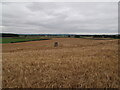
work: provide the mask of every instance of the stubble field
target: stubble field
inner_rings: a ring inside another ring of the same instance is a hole
[[[38,41],[25,42],[19,43],[15,43],[3,44],[2,59],[2,64],[3,68],[2,74],[3,78],[2,82],[3,84],[3,88],[54,88],[58,88],[56,87],[63,88],[106,88],[118,88],[118,84],[119,80],[118,75],[118,40],[92,40],[88,39],[72,38],[53,38],[52,40]],[[54,45],[53,45],[55,41],[59,42],[59,46],[58,47],[54,47]]]

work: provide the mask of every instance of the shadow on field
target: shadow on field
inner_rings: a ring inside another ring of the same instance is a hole
[[[92,38],[92,40],[114,40],[111,38]]]
[[[47,40],[52,40],[50,39],[34,39],[36,40],[32,40],[22,41],[18,41],[12,42],[10,43],[15,43],[24,42],[35,41]]]
[[[94,40],[113,40],[115,38],[84,38],[84,37],[81,39],[85,39]]]

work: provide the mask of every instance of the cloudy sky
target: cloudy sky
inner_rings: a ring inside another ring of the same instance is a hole
[[[2,32],[7,33],[9,33],[32,34],[57,34],[97,34],[95,33],[102,34],[113,34],[118,32],[118,3],[116,2],[25,2],[5,2],[3,3],[2,4]]]

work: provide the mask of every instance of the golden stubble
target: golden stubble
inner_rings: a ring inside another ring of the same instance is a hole
[[[51,40],[39,41],[37,41],[18,43],[3,44],[2,59],[3,73],[2,78],[3,78],[2,82],[4,88],[58,88],[110,88],[118,88],[118,81],[119,83],[118,74],[118,40],[92,40],[88,39],[72,38],[55,38]],[[54,47],[54,42],[56,42],[60,43],[58,47]]]

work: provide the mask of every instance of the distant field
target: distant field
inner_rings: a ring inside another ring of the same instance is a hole
[[[12,38],[10,37],[6,38],[6,36],[4,39],[4,36],[0,42],[1,43],[14,43],[21,42],[32,41],[45,40],[49,40],[47,39],[43,39],[45,38],[39,39],[41,38],[37,39],[39,38],[18,38],[20,37],[14,38],[16,37]]]
[[[94,40],[90,39],[72,38],[54,38],[50,40],[33,41],[29,42],[18,43],[14,43],[2,44],[3,48],[2,55],[2,63],[3,69],[2,73],[3,75],[2,80],[3,88],[118,88],[119,84],[118,69],[118,41],[117,39],[109,40]],[[60,43],[58,47],[54,47],[54,42],[56,42]]]

